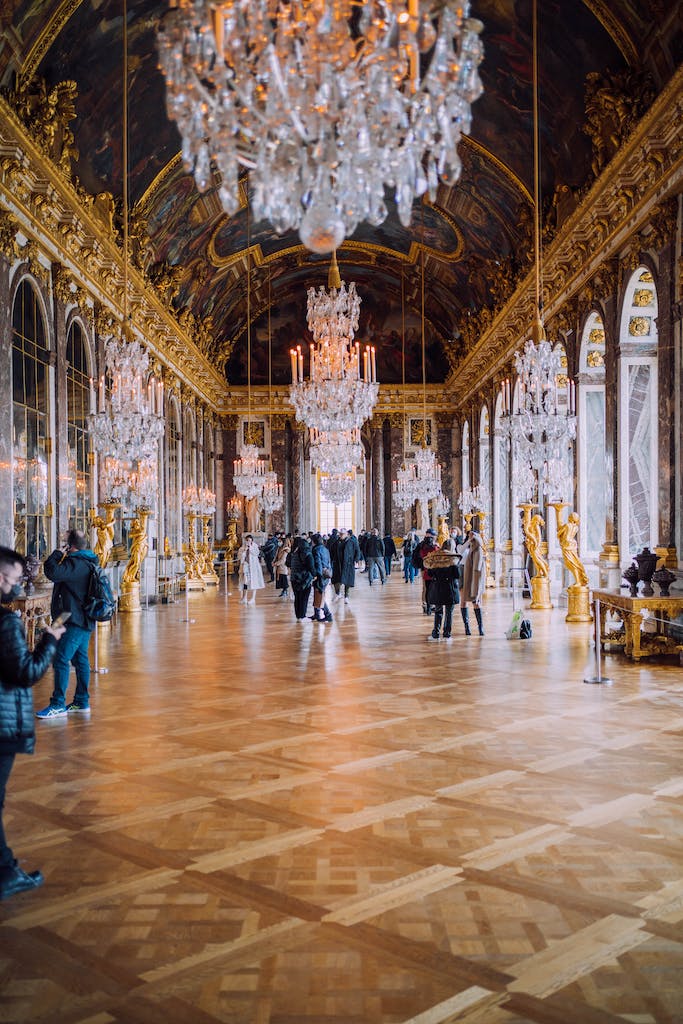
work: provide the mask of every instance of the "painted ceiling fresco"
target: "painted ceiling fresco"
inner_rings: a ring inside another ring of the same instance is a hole
[[[428,380],[443,381],[459,348],[463,321],[484,307],[493,308],[513,275],[528,267],[532,185],[531,0],[472,0],[472,14],[484,21],[483,97],[474,105],[472,135],[461,144],[463,175],[453,188],[440,187],[436,202],[416,204],[409,229],[402,227],[394,211],[378,229],[362,224],[338,254],[344,279],[356,281],[362,300],[359,338],[377,346],[377,363],[382,381],[419,383],[422,378],[421,326],[424,318]],[[247,297],[251,313],[251,381],[268,382],[268,308],[269,304],[272,381],[287,382],[290,344],[306,341],[306,289],[326,282],[327,261],[305,251],[294,233],[276,236],[267,222],[252,223],[244,207],[230,219],[223,213],[214,188],[201,196],[179,162],[179,132],[166,116],[163,79],[157,67],[156,26],[168,7],[166,0],[128,0],[130,199],[143,264],[153,279],[160,274],[168,284],[166,297],[180,316],[190,313],[210,336],[204,347],[233,383],[247,382]],[[683,56],[681,15],[672,16],[671,0],[539,0],[542,195],[547,216],[559,218],[558,195],[569,204],[591,183],[592,145],[584,128],[586,76],[646,69],[659,91]],[[38,74],[52,84],[67,78],[77,81],[77,118],[72,125],[80,155],[74,171],[90,193],[109,191],[120,201],[122,190],[122,0],[3,0],[1,11],[0,83],[10,88],[16,74]]]

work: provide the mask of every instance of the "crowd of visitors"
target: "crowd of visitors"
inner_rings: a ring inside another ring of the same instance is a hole
[[[334,529],[326,536],[311,532],[293,536],[284,533],[270,534],[260,550],[260,554],[281,598],[293,600],[296,621],[301,622],[306,618],[329,623],[334,620],[326,597],[329,584],[335,596],[329,600],[348,602],[358,573],[367,575],[369,585],[378,580],[383,586],[391,574],[392,564],[401,562],[404,582],[410,584],[420,575],[422,610],[425,615],[434,615],[434,625],[428,640],[451,639],[453,608],[459,603],[466,636],[470,636],[469,604],[473,607],[479,634],[484,635],[481,601],[486,583],[486,557],[481,536],[472,529],[464,536],[454,529],[441,548],[437,544],[436,530],[428,528],[421,539],[414,528],[407,533],[398,549],[391,534],[381,538],[376,528],[363,532],[357,537],[351,529]],[[258,563],[259,549],[251,535],[246,534],[238,553],[239,575],[243,603],[255,604],[255,591],[266,586]],[[313,596],[313,615],[307,615],[311,592]]]

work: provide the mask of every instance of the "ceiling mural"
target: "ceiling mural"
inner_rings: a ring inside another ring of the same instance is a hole
[[[472,0],[472,14],[484,23],[483,95],[473,109],[472,135],[460,144],[463,174],[453,188],[439,187],[436,203],[415,203],[411,225],[403,228],[389,199],[390,216],[378,228],[362,223],[338,252],[343,277],[356,281],[362,298],[360,338],[376,346],[380,380],[399,384],[403,375],[402,322],[405,314],[405,376],[410,383],[421,383],[421,277],[423,245],[425,270],[425,341],[428,381],[443,381],[455,362],[466,354],[464,326],[483,311],[494,311],[529,267],[532,213],[531,0]],[[242,180],[243,207],[231,218],[220,208],[216,183],[201,196],[179,160],[180,140],[175,124],[166,117],[164,83],[157,65],[156,28],[168,8],[167,0],[128,0],[129,76],[129,187],[134,258],[184,324],[200,330],[202,349],[233,383],[246,383],[247,292],[251,309],[253,383],[268,383],[267,311],[270,294],[273,382],[288,381],[289,347],[295,341],[306,341],[306,290],[326,282],[327,260],[307,253],[294,232],[276,236],[268,222],[247,222],[246,177]],[[543,0],[539,5],[542,194],[545,238],[569,215],[610,155],[613,137],[628,130],[629,117],[640,115],[683,57],[682,5],[660,0]],[[122,184],[122,5],[120,0],[4,0],[0,60],[0,81],[7,91],[24,68],[29,81],[34,72],[50,86],[67,79],[77,82],[74,173],[88,193],[112,192],[120,225]],[[641,99],[631,94],[650,82]],[[251,274],[247,290],[247,249]]]

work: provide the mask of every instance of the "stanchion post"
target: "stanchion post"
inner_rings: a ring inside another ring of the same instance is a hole
[[[92,669],[94,674],[108,674],[109,669],[99,665],[99,624],[95,622],[94,633],[94,665]]]
[[[227,603],[228,596],[230,596],[229,587],[229,561],[227,558],[224,560],[225,572],[225,598]]]
[[[612,685],[613,679],[602,676],[601,653],[601,629],[600,600],[595,598],[593,604],[595,643],[595,651],[596,671],[594,676],[590,677],[584,678],[584,683],[589,684],[597,684]]]

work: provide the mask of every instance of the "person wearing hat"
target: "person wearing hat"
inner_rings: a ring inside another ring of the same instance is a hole
[[[451,640],[452,616],[454,605],[459,603],[459,577],[458,568],[459,558],[452,540],[447,539],[441,549],[433,550],[424,557],[424,568],[429,571],[431,577],[427,589],[429,603],[434,609],[434,624],[431,634],[426,638],[430,641],[439,641],[443,622],[443,639]]]
[[[423,539],[419,544],[413,556],[413,563],[422,569],[422,598],[423,614],[432,614],[432,609],[427,596],[427,586],[431,576],[429,570],[424,567],[424,558],[431,552],[437,548],[436,541],[436,532],[433,528],[428,528]]]

